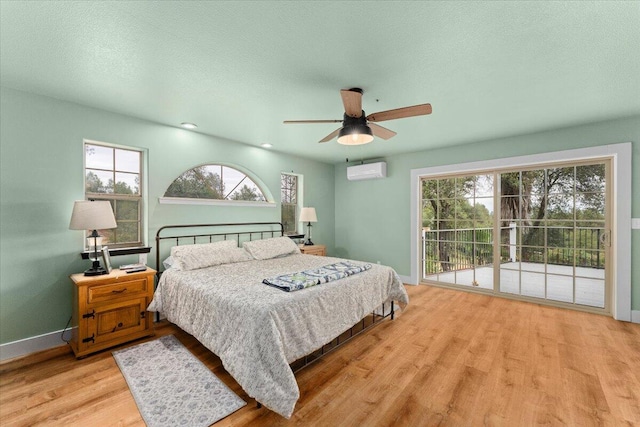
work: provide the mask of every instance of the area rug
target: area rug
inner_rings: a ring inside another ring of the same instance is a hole
[[[236,411],[247,404],[234,393],[171,334],[155,340],[113,352],[114,357],[127,382],[144,421],[150,427],[173,426],[208,426]]]

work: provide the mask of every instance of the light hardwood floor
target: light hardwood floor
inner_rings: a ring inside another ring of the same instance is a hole
[[[386,321],[297,374],[301,395],[292,418],[288,421],[265,408],[259,409],[220,365],[220,360],[190,336],[166,322],[156,326],[156,336],[173,333],[217,375],[249,404],[215,426],[275,426],[284,425],[327,426],[422,426],[445,425],[457,426],[602,425],[640,425],[640,325],[616,321],[607,317],[428,286],[408,287],[411,300],[408,309],[393,321]],[[109,350],[77,361],[67,347],[0,364],[0,425],[144,425],[128,388]]]

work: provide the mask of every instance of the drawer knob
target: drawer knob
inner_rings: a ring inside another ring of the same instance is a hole
[[[119,294],[124,292],[128,289],[126,288],[119,290],[112,290],[112,293]]]

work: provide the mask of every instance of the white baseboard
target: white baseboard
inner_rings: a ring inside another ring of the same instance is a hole
[[[0,361],[4,361],[10,359],[45,350],[57,347],[66,344],[61,338],[62,330],[52,332],[32,337],[3,344],[0,344]],[[66,339],[70,338],[72,333],[70,328],[65,334]]]
[[[417,285],[417,283],[412,283],[411,277],[410,276],[398,275],[400,278],[402,282],[402,283],[407,284],[413,285]]]
[[[53,348],[63,345],[64,343],[61,338],[62,330],[52,332],[4,344],[0,344],[0,361],[2,361]],[[640,324],[640,310],[631,310],[631,322]],[[410,277],[399,275],[403,283],[407,284],[411,284]],[[70,337],[72,333],[71,328],[65,334],[66,339]]]

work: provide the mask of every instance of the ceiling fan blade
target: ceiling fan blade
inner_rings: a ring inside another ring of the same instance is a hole
[[[353,117],[361,117],[362,113],[362,91],[343,89],[340,92],[344,106],[345,112],[348,116]]]
[[[337,136],[341,129],[342,128],[339,128],[334,131],[319,141],[319,143],[322,143],[327,142],[331,140],[335,137]]]
[[[385,140],[387,140],[396,135],[397,133],[391,130],[381,126],[373,123],[369,123],[368,126],[371,128],[372,132],[375,136]]]
[[[373,122],[377,122],[408,117],[431,114],[432,110],[431,104],[423,104],[407,107],[384,111],[370,114],[367,118],[367,120]]]
[[[305,124],[324,123],[339,123],[343,121],[341,120],[286,120],[282,122],[285,124]]]

